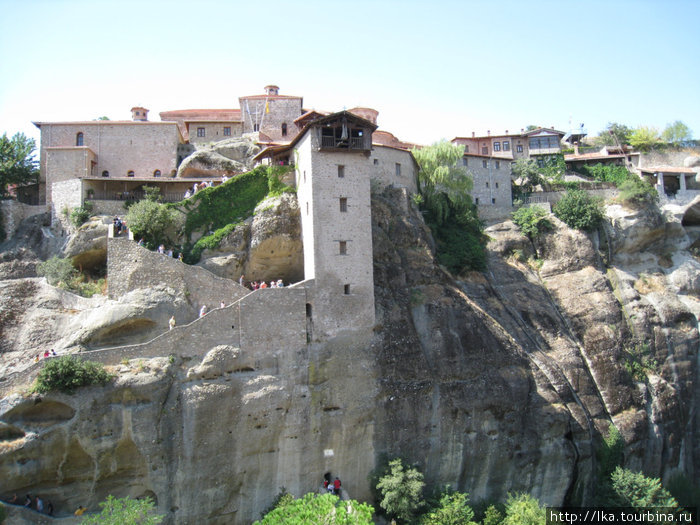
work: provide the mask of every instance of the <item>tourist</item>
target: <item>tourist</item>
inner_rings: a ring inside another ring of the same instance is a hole
[[[207,312],[207,307],[205,303],[201,308],[199,314],[200,317],[203,317]]]
[[[223,175],[221,179],[221,184],[225,183],[226,181],[227,183],[228,177],[225,175]]]
[[[57,354],[53,348],[51,351],[51,356],[57,356]]]
[[[37,354],[34,360],[35,363],[38,363],[40,359],[40,354]]]
[[[142,238],[138,241],[138,245],[140,246],[144,246],[144,238]]]
[[[192,195],[192,194],[190,190],[191,189],[187,189],[187,190],[184,195],[185,200],[186,199],[189,199]]]
[[[74,513],[75,516],[81,516],[86,512],[87,508],[82,506],[79,506]]]
[[[270,283],[270,288],[275,288],[277,287],[275,279],[274,281],[273,279]]]
[[[166,255],[169,257],[173,257],[174,256],[173,254],[173,250],[171,248],[166,251]]]
[[[266,282],[264,281],[262,281],[259,288],[262,289],[266,289],[268,286]]]
[[[336,477],[333,483],[334,493],[334,494],[338,496],[340,495],[340,491],[341,483],[338,477]]]
[[[222,300],[220,303],[220,308],[225,308],[226,306],[224,301]]]
[[[159,245],[157,252],[161,254],[164,254],[165,252],[165,247],[162,243],[161,245]]]
[[[193,186],[192,193],[195,194],[198,190],[199,188],[197,183],[195,182]]]
[[[32,502],[31,495],[29,494],[27,494],[25,500],[24,507],[31,508]]]
[[[176,322],[173,314],[169,320],[169,329],[171,330],[176,326]]]
[[[183,260],[183,254],[181,251],[178,255],[178,260],[182,262]]]
[[[46,350],[43,355],[44,358],[48,358],[50,355],[49,351],[47,350]]]
[[[47,515],[52,516],[53,516],[54,510],[54,509],[53,505],[51,501],[48,501],[47,506]]]
[[[242,274],[239,279],[239,284],[240,286],[244,286],[244,275]]]
[[[14,493],[12,499],[8,502],[11,504],[15,505],[19,504],[19,500],[16,493]]]
[[[278,279],[277,284],[277,288],[281,288],[285,286],[284,285],[282,279]]]
[[[36,496],[35,499],[36,510],[40,513],[43,513],[44,508],[44,504],[42,500],[41,500],[39,496]]]

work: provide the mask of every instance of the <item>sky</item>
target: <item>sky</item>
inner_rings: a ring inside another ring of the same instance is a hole
[[[379,110],[378,126],[407,141],[425,144],[462,135],[515,132],[532,124],[566,131],[583,123],[590,136],[598,133],[610,122],[663,128],[680,119],[700,138],[700,4],[697,0],[515,1],[460,0],[289,1],[181,0],[0,0],[0,134],[22,132],[38,141],[39,133],[32,121],[80,121],[106,116],[113,120],[128,120],[133,106],[150,108],[149,120],[157,120],[160,111],[193,108],[238,108],[238,96],[260,94],[268,83],[279,86],[281,94],[304,96],[304,108],[333,111],[363,106]]]

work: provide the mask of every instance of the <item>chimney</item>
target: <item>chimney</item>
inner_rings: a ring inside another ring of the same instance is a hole
[[[487,136],[490,136],[490,130],[487,130]]]
[[[577,140],[573,145],[574,149],[574,153],[575,155],[579,155],[579,144]]]
[[[131,107],[132,117],[132,121],[141,121],[145,122],[148,120],[147,117],[149,110],[145,108],[141,107]]]
[[[506,128],[505,133],[505,135],[508,135],[508,131]]]
[[[270,96],[274,96],[278,95],[279,89],[279,87],[275,85],[267,85],[269,86],[265,86],[264,90],[266,95]]]
[[[476,132],[472,131],[472,138],[475,138],[475,133]]]
[[[524,132],[524,128],[520,128],[522,129],[520,130],[522,135]]]

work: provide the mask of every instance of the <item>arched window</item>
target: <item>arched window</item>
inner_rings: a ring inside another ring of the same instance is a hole
[[[134,177],[135,175],[134,171],[133,170],[129,170],[131,171],[128,171],[127,176],[130,177]]]
[[[109,177],[109,171],[105,170],[102,172],[102,176],[105,177]]]
[[[82,132],[78,132],[76,136],[76,146],[83,146],[84,144],[84,136]]]
[[[287,134],[287,124],[282,122],[281,129],[282,136],[286,136]]]
[[[154,177],[160,177],[161,175],[161,171],[159,170],[155,170],[153,174]]]

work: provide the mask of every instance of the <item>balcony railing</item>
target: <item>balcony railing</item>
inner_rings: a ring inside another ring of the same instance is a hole
[[[362,150],[369,149],[368,142],[366,137],[351,137],[343,139],[329,136],[321,136],[321,148],[335,148],[357,150]]]
[[[141,191],[118,192],[112,191],[107,191],[105,192],[96,192],[86,195],[86,200],[128,201],[139,201],[145,199],[145,193]],[[184,191],[182,192],[168,192],[160,194],[160,202],[178,202],[184,199]]]

